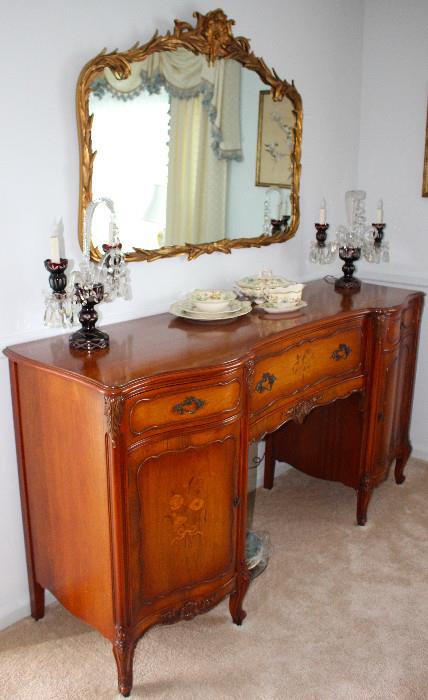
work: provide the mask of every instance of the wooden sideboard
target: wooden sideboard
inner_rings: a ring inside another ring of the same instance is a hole
[[[136,642],[151,625],[187,620],[212,608],[228,594],[232,619],[240,625],[245,615],[241,605],[249,583],[245,552],[248,443],[267,437],[265,485],[271,487],[276,456],[311,474],[343,482],[357,490],[357,521],[364,525],[371,492],[386,476],[394,459],[397,483],[404,481],[403,469],[411,450],[408,435],[420,318],[423,302],[422,293],[365,284],[356,295],[337,291],[324,280],[309,283],[303,292],[308,307],[292,315],[262,317],[256,312],[232,322],[207,325],[189,322],[164,314],[108,326],[111,348],[88,355],[70,351],[66,335],[7,348],[10,368],[32,614],[36,620],[44,615],[44,589],[49,589],[65,607],[111,640],[117,665],[120,692],[126,696],[131,692],[133,655]]]

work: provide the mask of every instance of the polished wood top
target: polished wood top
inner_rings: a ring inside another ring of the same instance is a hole
[[[130,382],[152,378],[157,375],[195,369],[200,374],[203,369],[237,364],[255,348],[284,334],[292,336],[309,326],[326,324],[373,311],[397,308],[408,302],[412,296],[421,296],[420,292],[363,283],[360,291],[351,295],[334,289],[334,284],[324,279],[310,282],[304,287],[303,299],[309,304],[302,310],[281,316],[263,315],[255,311],[231,322],[199,323],[178,319],[167,313],[119,323],[102,327],[110,336],[110,349],[88,354],[69,350],[68,334],[25,343],[6,348],[5,353],[9,358],[23,360],[49,367],[79,377],[84,381],[94,382],[102,388],[112,389],[122,387]]]

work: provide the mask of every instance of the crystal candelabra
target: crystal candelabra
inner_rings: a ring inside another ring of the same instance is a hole
[[[386,224],[382,221],[383,215],[383,206],[380,200],[377,212],[378,221],[370,226],[366,224],[365,207],[366,192],[360,190],[346,191],[345,198],[348,222],[348,226],[340,225],[337,230],[335,240],[327,242],[327,233],[329,226],[325,221],[325,207],[320,208],[324,221],[315,224],[316,232],[316,241],[311,242],[310,261],[314,263],[323,264],[331,263],[338,256],[344,263],[342,268],[343,276],[335,280],[335,288],[340,289],[358,290],[362,282],[354,276],[355,267],[354,263],[362,257],[370,263],[389,262],[389,244],[383,240],[383,234]]]
[[[91,202],[86,210],[83,233],[83,249],[84,257],[79,269],[72,272],[68,284],[65,273],[68,262],[65,258],[56,263],[49,259],[45,261],[45,266],[50,273],[49,282],[53,292],[46,298],[45,325],[66,327],[74,325],[78,317],[82,328],[70,336],[70,348],[89,351],[108,347],[108,335],[95,328],[98,316],[94,306],[102,301],[112,301],[118,297],[129,298],[128,273],[122,246],[119,240],[113,204],[112,200],[102,198]],[[100,204],[106,205],[110,212],[109,243],[102,246],[103,256],[99,264],[90,260],[91,223],[95,209]]]
[[[264,203],[264,214],[263,235],[273,235],[285,231],[288,227],[288,223],[290,219],[290,215],[288,213],[288,201],[284,202],[283,193],[279,187],[269,187],[266,191]],[[276,193],[277,195],[277,203],[276,207],[277,211],[277,218],[272,218],[271,209],[272,211],[272,196]]]

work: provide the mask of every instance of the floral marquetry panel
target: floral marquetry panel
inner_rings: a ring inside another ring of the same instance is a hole
[[[326,330],[317,337],[302,338],[285,348],[283,346],[276,352],[270,352],[255,365],[250,395],[252,410],[256,414],[277,402],[311,389],[325,386],[342,378],[357,376],[361,373],[363,355],[362,326],[355,323],[339,330],[335,328]],[[345,344],[348,350],[345,354],[340,347]],[[274,377],[269,382],[265,381],[267,377]]]
[[[138,607],[149,602],[164,601],[176,590],[191,587],[204,580],[210,581],[233,572],[234,558],[235,506],[232,498],[236,491],[238,438],[228,436],[222,439],[208,439],[206,444],[166,450],[162,454],[141,459],[140,450],[133,456],[130,477],[130,510],[132,539],[131,551],[136,555],[135,574],[132,578],[135,586],[135,603]]]

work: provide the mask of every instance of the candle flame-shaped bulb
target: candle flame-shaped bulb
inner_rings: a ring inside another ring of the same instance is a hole
[[[326,223],[326,201],[324,197],[321,201],[320,207],[319,222],[319,223],[323,225]]]
[[[383,202],[382,198],[380,198],[377,205],[377,223],[383,223],[383,216],[384,218],[383,209]]]

